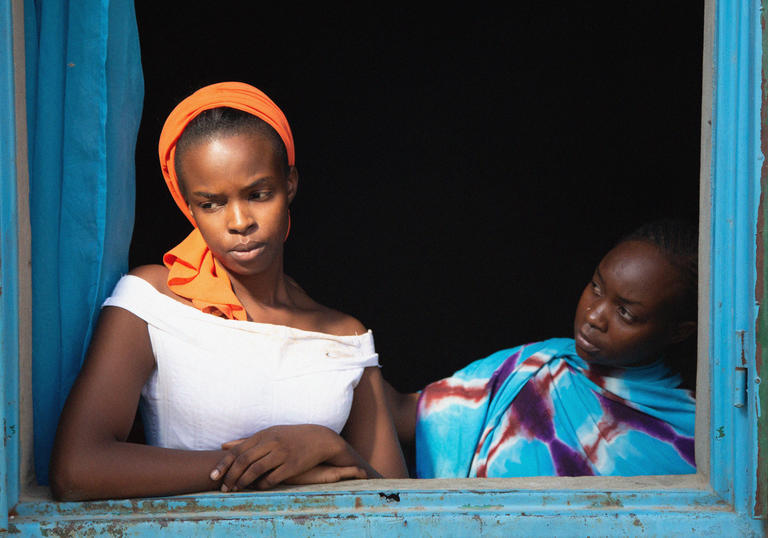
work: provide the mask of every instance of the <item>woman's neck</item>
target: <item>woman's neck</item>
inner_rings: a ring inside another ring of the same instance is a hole
[[[256,275],[243,276],[227,271],[233,290],[235,294],[247,311],[254,306],[269,309],[294,304],[283,270],[283,265],[281,261],[264,272]]]

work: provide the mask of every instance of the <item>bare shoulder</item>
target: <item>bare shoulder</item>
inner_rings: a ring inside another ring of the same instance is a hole
[[[174,298],[178,297],[169,289],[167,282],[169,269],[162,265],[151,264],[139,266],[131,270],[128,274],[134,276],[141,278],[153,286],[157,291]]]
[[[366,334],[367,329],[359,320],[352,316],[326,307],[322,307],[322,315],[325,328],[323,332],[339,336],[358,335]]]
[[[337,336],[348,336],[363,335],[369,331],[359,320],[352,316],[322,305],[313,301],[311,305],[304,305],[305,312],[309,312],[312,320],[313,330]]]
[[[127,274],[141,278],[156,287],[160,283],[165,283],[167,279],[169,270],[165,266],[156,264],[152,264],[148,265],[143,265],[134,268]]]
[[[286,280],[300,309],[309,314],[312,319],[311,323],[317,331],[338,336],[348,336],[361,335],[367,333],[367,329],[359,320],[352,316],[325,306],[320,304],[310,297],[304,289],[294,280],[290,277],[286,275]]]

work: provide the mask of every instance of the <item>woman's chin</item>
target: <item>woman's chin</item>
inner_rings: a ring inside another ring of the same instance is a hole
[[[247,264],[240,262],[236,263],[228,259],[227,263],[222,263],[230,275],[246,278],[255,277],[268,271],[269,264],[259,263],[251,263]]]
[[[600,366],[604,367],[608,367],[613,366],[613,361],[604,357],[598,352],[594,352],[590,350],[585,349],[581,347],[578,344],[575,346],[577,355],[590,365]]]

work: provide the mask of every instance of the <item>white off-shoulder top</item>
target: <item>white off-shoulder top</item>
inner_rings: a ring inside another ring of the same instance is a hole
[[[157,446],[195,450],[219,449],[224,442],[247,437],[269,426],[285,424],[320,424],[340,433],[350,413],[354,390],[366,366],[379,366],[372,333],[352,336],[337,336],[278,325],[223,319],[183,304],[159,292],[149,283],[138,277],[126,275],[117,284],[112,295],[102,305],[125,309],[147,322],[156,368],[142,390],[141,407],[147,442]]]

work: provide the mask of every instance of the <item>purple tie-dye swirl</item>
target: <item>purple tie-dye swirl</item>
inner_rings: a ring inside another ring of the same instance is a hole
[[[695,403],[691,393],[678,387],[680,380],[659,361],[649,366],[620,369],[592,368],[577,356],[571,339],[553,339],[496,353],[457,372],[451,377],[429,385],[421,394],[416,434],[417,475],[421,477],[469,477],[618,475],[622,476],[693,473],[695,469],[693,432]]]

